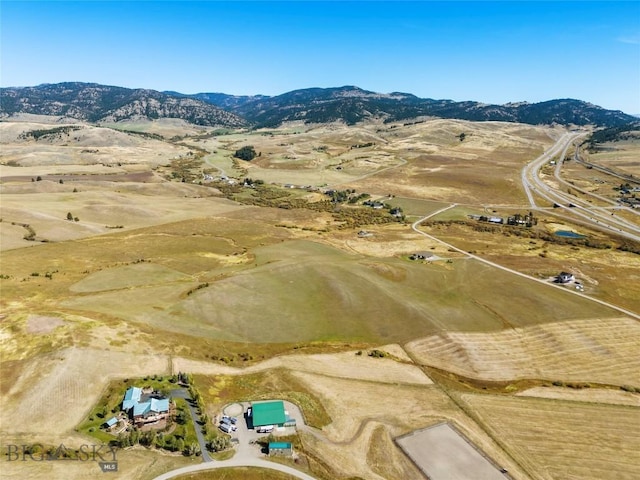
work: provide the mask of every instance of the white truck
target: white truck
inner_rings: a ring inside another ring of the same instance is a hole
[[[219,426],[220,430],[224,432],[230,434],[233,430],[232,426],[228,424],[224,423],[221,423]]]

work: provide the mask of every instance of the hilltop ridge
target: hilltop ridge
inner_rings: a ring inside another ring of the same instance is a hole
[[[385,122],[418,120],[425,117],[432,117],[478,121],[500,121],[533,124],[590,125],[608,127],[616,127],[636,121],[635,117],[616,110],[609,110],[577,99],[556,99],[537,103],[519,102],[495,105],[472,101],[457,101],[442,99],[420,98],[410,93],[397,92],[381,93],[365,90],[356,86],[298,89],[275,96],[257,95],[238,96],[221,93],[207,93],[185,94],[173,91],[162,92],[146,89],[134,89],[90,83],[66,82],[55,84],[45,84],[33,87],[13,87],[0,89],[1,102],[0,115],[5,116],[21,113],[48,115],[60,115],[90,122],[114,122],[139,118],[178,118],[197,125],[235,127],[275,127],[287,122],[321,123],[340,122],[350,125],[372,120]]]

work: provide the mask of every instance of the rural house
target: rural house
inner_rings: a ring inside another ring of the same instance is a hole
[[[124,399],[122,405],[122,410],[126,412],[135,424],[139,425],[158,421],[166,418],[169,414],[170,407],[168,398],[166,398],[161,394],[150,389],[142,389],[138,387],[130,387],[125,393]]]
[[[573,274],[566,272],[561,272],[556,278],[556,282],[559,283],[563,284],[571,282],[575,280],[575,278]]]

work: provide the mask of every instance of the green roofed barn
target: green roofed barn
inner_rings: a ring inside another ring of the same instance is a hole
[[[252,404],[252,422],[254,428],[271,425],[276,426],[283,426],[287,422],[287,418],[283,401],[274,401],[255,403]]]

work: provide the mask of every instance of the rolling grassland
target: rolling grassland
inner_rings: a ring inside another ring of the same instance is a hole
[[[636,176],[640,176],[640,162],[638,162],[638,152],[640,148],[640,136],[636,133],[635,137],[626,140],[614,142],[609,142],[602,144],[602,150],[597,152],[584,154],[585,160],[624,173]]]
[[[523,231],[493,231],[485,226],[466,218],[467,213],[488,214],[481,211],[472,212],[456,206],[433,219],[447,222],[452,220],[469,222],[465,224],[421,224],[422,230],[456,246],[499,264],[541,279],[548,279],[563,271],[572,272],[583,285],[588,295],[620,306],[636,312],[640,311],[640,258],[637,254],[615,248],[620,243],[587,228],[540,213],[537,228]],[[596,246],[575,245],[555,239],[552,233],[558,230],[570,230],[586,235]],[[496,209],[499,216],[513,215],[518,210]]]
[[[631,478],[638,465],[638,393],[622,392],[620,386],[640,387],[640,324],[609,307],[492,267],[412,230],[409,223],[454,203],[460,204],[422,227],[431,236],[542,280],[563,270],[575,272],[585,286],[585,294],[638,311],[638,254],[607,248],[565,245],[522,235],[483,231],[453,222],[472,214],[526,212],[526,197],[520,185],[520,169],[562,135],[562,129],[502,123],[434,120],[411,124],[293,126],[254,132],[220,132],[167,121],[112,125],[120,130],[136,130],[148,136],[75,123],[64,135],[29,136],[52,125],[0,122],[0,270],[0,358],[0,433],[4,442],[67,441],[74,445],[89,440],[75,431],[112,380],[183,371],[194,373],[212,419],[227,401],[283,397],[298,402],[314,427],[300,432],[305,451],[323,478],[419,479],[420,474],[393,442],[398,435],[449,420],[515,479]],[[344,205],[319,208],[328,198],[319,188],[353,189],[403,209],[405,220],[348,226],[340,213],[365,206]],[[121,452],[121,479],[147,479],[191,460],[134,448]],[[9,478],[86,478],[87,471],[75,467],[64,473],[55,461],[36,466],[10,464]],[[264,191],[205,179],[205,175],[265,180]],[[541,212],[539,229],[581,229]],[[247,144],[261,154],[251,162],[236,161],[230,155]],[[579,391],[563,387],[542,387],[554,381],[592,385]],[[432,254],[431,260],[409,260],[416,251]],[[387,353],[383,359],[367,356],[373,347]],[[460,376],[487,385],[487,391],[471,386]],[[588,230],[598,241],[615,241]],[[492,388],[495,381],[514,388]],[[282,188],[288,183],[312,188]]]
[[[75,268],[68,273],[63,265],[47,265],[46,270],[58,269],[51,280],[31,276],[40,257],[28,260],[32,249],[6,253],[8,272],[13,279],[6,291],[27,292],[38,285],[43,287],[32,294],[36,300],[53,291],[59,291],[59,297],[50,306],[90,316],[89,312],[161,330],[225,341],[257,343],[289,343],[315,341],[357,341],[377,343],[404,342],[442,331],[497,331],[560,320],[610,317],[613,311],[601,306],[588,304],[574,296],[520,279],[470,260],[459,259],[451,263],[416,264],[403,259],[387,258],[371,259],[305,240],[294,240],[248,248],[256,239],[236,239],[249,249],[238,248],[230,239],[191,238],[186,247],[184,235],[157,235],[153,230],[144,235],[121,234],[85,240],[73,249]],[[520,311],[512,309],[512,299],[492,294],[506,282],[519,302]],[[99,260],[103,267],[96,269],[92,253],[97,245],[111,249],[111,255]],[[60,243],[46,246],[52,258],[59,249]],[[105,268],[109,256],[120,261]],[[22,295],[22,304],[27,303],[31,295]],[[224,265],[225,254],[232,260],[230,265]],[[43,253],[42,248],[33,250],[34,254]],[[71,283],[73,275],[81,280]],[[83,274],[88,269],[96,273]]]

